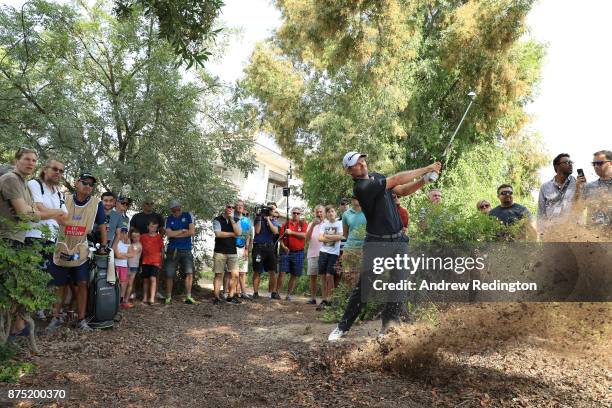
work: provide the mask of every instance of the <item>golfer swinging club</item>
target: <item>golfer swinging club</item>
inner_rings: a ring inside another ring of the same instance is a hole
[[[369,173],[365,158],[368,155],[357,152],[348,152],[343,159],[343,166],[346,172],[352,177],[354,182],[353,189],[354,196],[358,199],[367,222],[363,251],[364,255],[359,281],[351,294],[343,316],[336,328],[329,334],[328,341],[336,341],[345,336],[366,303],[368,296],[367,292],[373,279],[372,260],[368,257],[368,252],[377,252],[379,247],[392,248],[395,253],[407,253],[408,239],[402,232],[403,227],[397,207],[392,197],[392,192],[403,197],[416,191],[429,181],[429,176],[424,176],[431,172],[439,173],[441,169],[441,162],[436,162],[428,166],[414,170],[404,171],[388,177],[378,173]],[[386,301],[382,313],[382,327],[381,334],[385,333],[392,323],[398,322],[403,303],[396,298]]]

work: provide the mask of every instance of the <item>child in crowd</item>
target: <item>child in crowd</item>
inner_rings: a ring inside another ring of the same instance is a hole
[[[334,286],[334,277],[336,273],[335,265],[340,253],[340,242],[343,238],[343,230],[342,221],[336,220],[336,212],[333,206],[329,205],[325,207],[325,214],[326,218],[320,227],[320,234],[318,238],[322,245],[320,249],[318,264],[318,270],[321,277],[322,295],[324,297],[317,310],[321,310],[325,307],[330,305],[330,300]]]
[[[128,253],[130,245],[128,234],[128,229],[125,225],[118,229],[118,235],[113,245],[113,248],[115,260],[115,268],[120,281],[121,289],[120,307],[123,309],[127,309],[133,307],[133,304],[129,303],[126,295],[128,283]]]
[[[152,219],[148,225],[148,233],[141,236],[140,240],[142,248],[142,266],[143,288],[143,303],[150,305],[154,304],[157,285],[157,278],[162,264],[164,249],[164,245],[163,240],[158,231],[159,225],[158,220]]]
[[[130,245],[128,252],[128,285],[126,295],[126,299],[130,299],[132,292],[134,283],[135,275],[139,272],[140,266],[140,260],[142,252],[142,245],[140,242],[140,232],[136,229],[132,228],[129,233]]]

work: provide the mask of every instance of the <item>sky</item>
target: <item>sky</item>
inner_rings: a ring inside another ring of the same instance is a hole
[[[612,54],[607,52],[612,34],[612,26],[609,22],[609,17],[612,13],[612,1],[604,0],[539,0],[527,17],[533,37],[548,45],[538,97],[527,108],[533,119],[530,128],[541,134],[545,147],[551,158],[558,153],[569,153],[575,162],[574,169],[583,168],[589,181],[596,177],[590,164],[593,152],[604,149],[612,149],[608,119],[610,104],[608,99],[612,92]],[[227,51],[221,60],[208,65],[209,69],[224,81],[233,82],[241,77],[256,43],[269,37],[280,24],[280,13],[269,0],[225,0],[221,18],[228,26],[239,29],[239,34],[230,39]],[[548,165],[539,172],[543,182],[553,176],[552,165]],[[22,5],[24,0],[0,0],[0,4]],[[265,145],[274,145],[270,140],[263,140]]]
[[[609,17],[612,13],[612,2],[605,0],[583,0],[579,3],[571,0],[539,0],[528,16],[528,24],[535,39],[548,45],[538,96],[526,109],[532,117],[530,128],[540,133],[551,159],[558,153],[569,153],[575,162],[574,169],[583,168],[588,179],[593,180],[596,176],[590,164],[593,152],[604,149],[612,149],[607,123],[609,106],[608,96],[612,94],[612,54],[605,52],[612,37],[612,26],[609,22]],[[280,14],[268,0],[226,0],[222,18],[231,25],[243,28],[242,37],[230,42],[229,51],[222,63],[211,66],[213,72],[228,82],[240,78],[256,43],[270,36],[275,28],[280,27]],[[552,164],[541,168],[540,179],[546,181],[553,177]]]

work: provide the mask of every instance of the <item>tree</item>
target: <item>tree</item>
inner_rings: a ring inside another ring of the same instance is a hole
[[[309,202],[333,202],[350,187],[350,180],[343,173],[339,164],[344,153],[350,149],[368,152],[370,167],[385,172],[425,165],[440,156],[468,103],[467,93],[473,89],[478,95],[477,101],[453,145],[448,166],[474,145],[517,136],[528,118],[522,107],[533,97],[540,73],[544,47],[527,37],[525,19],[533,0],[461,1],[433,1],[400,0],[339,2],[326,0],[284,1],[276,2],[285,20],[273,37],[255,49],[242,86],[260,102],[260,119],[265,129],[272,133],[285,154],[295,162],[304,182],[305,195]]]
[[[180,198],[187,209],[202,217],[211,218],[223,202],[234,195],[233,189],[216,170],[217,163],[247,172],[253,167],[250,152],[253,140],[245,130],[252,128],[253,112],[249,105],[230,99],[231,92],[202,69],[189,76],[175,66],[172,47],[158,36],[158,29],[153,20],[137,10],[122,19],[115,18],[100,4],[87,8],[74,8],[38,0],[28,3],[22,12],[7,7],[0,11],[0,97],[3,101],[0,110],[0,144],[10,151],[18,143],[37,147],[43,157],[56,157],[65,162],[72,177],[85,168],[98,176],[102,187],[116,192],[123,191],[138,200],[147,195],[165,202],[172,198]]]
[[[220,0],[115,0],[115,14],[121,18],[129,18],[134,12],[138,13],[142,8],[145,16],[155,16],[159,29],[158,33],[159,37],[166,40],[172,45],[175,54],[188,64],[188,69],[195,64],[201,67],[211,54],[210,47],[221,28],[214,28],[214,23],[224,3]]]

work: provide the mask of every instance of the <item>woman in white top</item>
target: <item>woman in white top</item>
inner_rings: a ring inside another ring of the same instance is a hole
[[[329,205],[325,207],[325,221],[321,224],[320,229],[319,240],[322,244],[319,255],[318,266],[319,274],[323,276],[322,285],[322,295],[323,299],[318,309],[319,310],[326,306],[330,305],[329,301],[334,287],[334,277],[336,273],[335,266],[340,253],[340,242],[343,238],[343,229],[342,222],[336,219],[336,212],[333,206]]]

